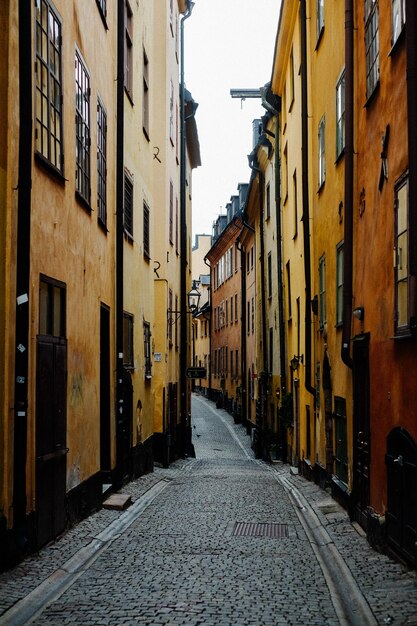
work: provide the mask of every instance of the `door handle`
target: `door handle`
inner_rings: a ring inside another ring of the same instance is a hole
[[[398,464],[401,468],[403,465],[403,457],[404,456],[400,455],[398,457],[393,460],[393,462]]]

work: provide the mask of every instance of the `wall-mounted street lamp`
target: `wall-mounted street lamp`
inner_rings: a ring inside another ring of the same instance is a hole
[[[360,307],[356,307],[353,311],[353,316],[357,319],[361,321],[363,321],[364,320],[365,310],[363,306],[358,306]]]
[[[293,372],[297,370],[299,366],[300,363],[303,363],[303,355],[294,355],[290,362],[290,365],[291,369]]]
[[[196,282],[197,281],[193,280],[192,288],[187,294],[187,303],[188,307],[185,311],[181,310],[176,310],[168,309],[167,314],[168,324],[171,325],[177,324],[176,323],[183,313],[190,314],[194,314],[198,312],[199,308],[199,302],[202,294],[198,291]]]

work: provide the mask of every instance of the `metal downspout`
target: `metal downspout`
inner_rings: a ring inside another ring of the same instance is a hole
[[[275,137],[275,200],[276,218],[277,242],[278,303],[279,329],[280,376],[281,398],[286,392],[286,382],[287,364],[285,338],[284,299],[283,284],[283,266],[282,243],[282,234],[280,205],[281,201],[280,192],[280,186],[281,170],[280,166],[279,121],[278,113],[276,116]]]
[[[117,377],[116,386],[116,482],[122,481],[121,447],[124,408],[123,403],[123,323],[124,291],[123,287],[124,269],[123,265],[124,259],[123,251],[124,245],[124,217],[123,213],[124,205],[124,47],[125,41],[124,20],[125,0],[118,0],[117,17],[117,99],[116,104],[117,108],[116,167],[116,373]]]
[[[27,438],[28,383],[29,341],[30,250],[31,236],[32,138],[32,21],[31,4],[24,0],[19,0],[19,126],[18,191],[17,219],[18,223],[17,241],[16,280],[15,359],[14,420],[14,437],[13,522],[15,529],[24,527],[26,512],[26,484]]]
[[[186,202],[186,133],[185,110],[184,41],[184,22],[191,16],[193,3],[188,0],[186,12],[181,19],[180,26],[180,59],[181,63],[180,74],[180,122],[181,132],[180,155],[180,229],[181,233],[180,242],[180,335],[181,339],[180,362],[180,423],[181,427],[180,434],[180,455],[185,456],[191,451],[191,427],[188,423],[187,404],[187,381],[186,374],[188,350],[188,337],[187,332],[188,328],[187,311],[187,235]]]
[[[417,31],[417,5],[415,0],[406,0],[406,58],[407,101],[408,123],[408,157],[409,175],[408,180],[409,190],[409,239],[410,291],[410,329],[413,334],[417,334],[417,143],[416,139],[417,135],[417,41],[415,35]]]
[[[209,324],[209,358],[208,379],[208,396],[211,400],[212,390],[211,392],[212,382],[212,292],[211,269],[211,265],[208,263],[206,258],[204,258],[204,262],[210,270],[210,285],[208,293],[209,295],[209,309],[210,313]]]
[[[352,317],[353,271],[353,187],[354,127],[354,65],[353,59],[354,37],[353,4],[353,0],[345,0],[345,145],[344,196],[344,273],[343,296],[342,337],[341,357],[346,366],[353,368],[353,361],[350,355],[351,325]]]
[[[243,247],[240,243],[236,242],[237,247],[240,253],[241,263],[241,380],[242,412],[242,422],[246,424],[247,416],[247,374],[246,369],[247,365],[246,344],[246,302],[243,297],[246,292],[246,254]]]
[[[301,47],[301,67],[302,99],[302,187],[303,212],[302,215],[303,229],[304,255],[305,287],[305,389],[315,397],[315,388],[311,383],[311,360],[312,356],[311,341],[311,267],[310,244],[310,227],[309,198],[308,143],[308,117],[307,94],[307,51],[306,0],[300,0]]]

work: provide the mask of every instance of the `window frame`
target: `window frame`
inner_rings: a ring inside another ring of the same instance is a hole
[[[394,331],[395,337],[407,336],[410,335],[410,322],[409,318],[410,310],[409,296],[410,298],[409,285],[409,204],[408,171],[394,184],[394,211],[395,215],[394,240],[395,265],[394,270],[395,290]],[[406,296],[404,299],[406,309],[401,318],[406,320],[405,323],[399,323],[400,316],[399,307],[399,284],[406,284]],[[405,223],[405,227],[400,232],[399,217],[399,210],[400,206],[399,199],[399,192],[406,186],[406,205],[404,208],[404,215],[401,221]],[[399,245],[400,238],[406,236],[405,245],[406,248],[405,253],[407,266],[405,271],[399,278],[399,266],[402,260],[402,256],[399,250],[402,250]]]
[[[128,369],[134,369],[134,318],[133,314],[123,311],[123,366]]]
[[[131,102],[133,103],[133,13],[129,1],[125,0],[125,13],[124,11],[125,19],[125,56],[124,79],[124,88]]]
[[[325,115],[323,115],[319,123],[318,130],[318,190],[320,191],[325,183],[326,177],[326,170],[325,147]]]
[[[134,212],[134,181],[132,176],[125,167],[124,174],[124,187],[123,210],[123,223],[124,233],[129,239],[133,240],[134,228],[133,218]],[[130,192],[130,200],[129,205],[127,202],[128,198],[127,196],[127,192]]]
[[[50,166],[60,175],[64,177],[64,148],[63,125],[63,100],[62,57],[62,19],[48,0],[37,0],[35,12],[35,149],[35,155]],[[58,32],[55,46],[49,35],[49,28],[50,16],[52,16]],[[58,70],[52,73],[50,61],[51,54],[50,49],[52,45],[59,62]],[[47,44],[46,61],[42,55],[42,32],[45,36]],[[43,3],[47,8],[47,19],[46,30],[42,20],[42,7]],[[45,70],[47,77],[46,86],[42,86],[42,74]],[[43,117],[43,108],[42,104],[45,100],[47,104],[45,117]],[[55,132],[52,132],[51,120],[55,116]],[[44,136],[46,132],[46,146],[44,147]],[[57,147],[59,147],[59,157],[57,157]],[[38,18],[37,10],[39,10],[40,20]],[[55,158],[51,158],[54,151]]]
[[[146,201],[143,201],[143,253],[146,260],[149,261],[151,257],[150,254],[150,233],[151,229],[150,224],[150,209]]]
[[[91,203],[91,105],[90,100],[91,96],[90,77],[87,67],[80,52],[76,48],[75,55],[75,73],[76,95],[75,101],[76,133],[76,170],[75,179],[76,193],[89,207]],[[79,105],[81,100],[82,106]]]
[[[319,260],[319,329],[323,330],[327,321],[326,300],[326,257],[324,253]]]
[[[316,0],[316,41],[318,45],[322,37],[324,30],[325,25],[324,14],[324,0]]]
[[[368,101],[375,91],[379,83],[379,13],[378,0],[364,0],[365,8],[365,45],[366,89],[366,97]]]
[[[392,0],[391,8],[392,26],[392,36],[391,43],[393,47],[400,37],[404,29],[406,21],[406,0]],[[396,27],[395,21],[396,17],[395,12],[395,5],[397,5],[399,10],[399,31]]]
[[[152,378],[152,366],[151,343],[151,337],[152,335],[149,321],[143,321],[144,339],[144,367],[145,379],[148,380]]]
[[[336,83],[336,160],[338,160],[344,152],[345,148],[345,69],[343,69]]]
[[[40,273],[39,279],[38,332],[40,336],[45,336],[63,339],[66,339],[66,284]],[[55,306],[56,302],[55,295],[55,290],[59,290],[59,320],[55,320]],[[42,306],[42,285],[46,288],[47,292],[46,297],[47,297],[46,306]],[[45,320],[43,324],[42,320],[42,313],[45,309]],[[59,330],[59,334],[54,333],[58,322]]]
[[[107,113],[99,96],[97,99],[97,202],[98,220],[105,228],[107,225]]]
[[[336,327],[342,326],[343,320],[343,298],[344,276],[344,241],[341,241],[336,247],[336,277],[335,275],[336,283]]]
[[[143,49],[143,91],[142,98],[143,96],[142,109],[142,128],[145,136],[148,141],[150,140],[149,119],[150,106],[149,91],[149,60],[145,49]]]

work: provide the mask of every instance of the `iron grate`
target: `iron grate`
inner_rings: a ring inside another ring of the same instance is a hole
[[[278,538],[288,537],[288,525],[286,524],[269,522],[271,523],[243,522],[236,522],[233,531],[233,536],[246,537],[255,537]]]

